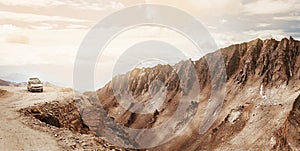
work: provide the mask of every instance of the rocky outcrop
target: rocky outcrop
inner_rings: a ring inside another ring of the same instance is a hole
[[[300,147],[300,94],[295,101],[293,105],[293,107],[289,114],[287,119],[284,124],[281,128],[274,132],[274,140],[276,140],[276,145],[275,143],[272,149],[279,150],[292,150],[295,148],[299,149]]]
[[[38,106],[34,106],[24,109],[23,110],[24,114],[33,116],[43,122],[56,127],[61,128],[66,128],[72,131],[75,131],[81,133],[86,134],[89,132],[89,128],[83,122],[78,108],[74,100],[70,99],[70,100],[59,101],[55,101],[48,103],[47,102]]]
[[[62,150],[96,150],[111,151],[109,150],[122,151],[126,149],[117,147],[110,144],[106,142],[101,138],[95,135],[95,134],[82,120],[80,112],[82,112],[81,107],[86,107],[91,105],[87,101],[84,96],[80,96],[76,98],[71,98],[63,100],[47,102],[21,109],[20,111],[24,116],[25,120],[23,120],[24,124],[43,132],[50,133],[57,141]]]
[[[117,133],[120,139],[125,138],[129,135],[120,127],[105,133],[99,124],[104,118],[109,118],[111,123],[115,122],[122,126],[139,129],[148,129],[159,125],[168,121],[177,110],[179,102],[190,100],[194,94],[197,99],[189,105],[194,106],[195,110],[182,112],[187,116],[192,117],[193,121],[183,120],[184,123],[178,123],[174,125],[189,124],[183,134],[164,144],[151,149],[156,150],[170,149],[175,150],[201,150],[222,149],[227,150],[238,148],[247,150],[262,148],[269,150],[295,149],[299,147],[299,127],[297,105],[295,96],[300,92],[297,86],[300,82],[300,42],[291,38],[285,38],[280,41],[273,39],[262,40],[258,39],[245,43],[233,45],[206,56],[196,61],[182,61],[173,66],[167,65],[159,65],[151,68],[135,69],[123,75],[116,76],[105,86],[97,91],[97,95],[92,95],[91,100],[93,107],[88,107],[82,113],[83,121],[100,136],[107,136],[107,133]],[[138,106],[120,104],[120,99],[125,96],[126,100],[132,98],[138,102],[148,104],[156,94],[160,95],[164,94],[163,103],[150,113],[138,114],[142,109]],[[212,91],[219,86],[214,83],[225,78],[226,85],[221,85],[221,89],[226,89],[224,104],[218,104],[220,112],[216,109],[210,112],[204,110],[212,110],[209,105],[216,103],[216,99],[211,99]],[[199,127],[210,120],[203,118],[204,114],[217,118],[204,133],[199,134]],[[140,145],[134,140],[128,140],[127,144],[131,144],[135,147]],[[217,53],[221,53],[224,59],[220,64]],[[199,91],[194,92],[194,86],[199,86]],[[226,72],[227,77],[222,76],[221,72]],[[296,134],[288,136],[287,131]],[[225,70],[220,66],[223,62]],[[185,100],[179,100],[185,96]],[[253,130],[257,133],[252,134]]]
[[[0,89],[0,96],[3,96],[8,93],[6,90],[4,90]]]
[[[299,54],[300,52],[299,47],[299,42],[290,37],[290,39],[285,38],[280,41],[276,41],[275,39],[262,40],[258,39],[250,42],[232,46],[222,49],[221,50],[224,55],[225,59],[227,75],[232,78],[238,83],[244,83],[251,79],[260,79],[265,84],[269,84],[274,85],[284,83],[288,84],[291,78],[298,79],[300,78],[299,70],[300,68],[299,64],[300,62]]]

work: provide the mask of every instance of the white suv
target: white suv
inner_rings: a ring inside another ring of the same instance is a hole
[[[43,92],[43,83],[37,78],[29,78],[27,85],[27,90],[31,92],[35,91],[42,92]]]

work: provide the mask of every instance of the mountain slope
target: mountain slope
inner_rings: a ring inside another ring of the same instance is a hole
[[[13,83],[3,80],[0,79],[0,86],[8,86],[13,85]]]
[[[245,43],[233,45],[219,50],[214,53],[209,54],[197,61],[183,61],[173,66],[167,65],[160,65],[151,68],[135,69],[125,74],[116,77],[104,87],[97,91],[97,95],[91,99],[94,106],[83,111],[83,121],[99,135],[107,137],[116,137],[110,134],[116,134],[120,138],[130,138],[125,144],[132,147],[139,148],[145,144],[154,144],[165,139],[171,134],[176,134],[175,138],[150,149],[155,150],[208,150],[215,149],[224,150],[272,149],[276,150],[291,149],[295,150],[300,147],[299,107],[300,87],[300,42],[290,37],[277,41],[273,39],[262,40],[258,39]],[[183,118],[179,122],[169,123],[172,127],[167,131],[162,130],[152,134],[141,131],[133,135],[122,130],[121,126],[139,129],[149,129],[169,122],[180,106],[180,101],[185,102],[187,109],[181,111]],[[154,107],[159,107],[146,114],[138,114],[144,111],[143,107],[130,104],[120,104],[120,100],[125,96],[125,100],[134,99],[141,103],[148,105],[154,102]],[[221,53],[224,59],[224,66],[226,70],[226,77],[221,74],[224,70],[220,64],[220,60],[216,59],[217,53]],[[223,102],[214,91],[216,87],[225,92],[225,98]],[[120,125],[109,130],[103,130],[103,125],[111,125],[114,121]],[[113,121],[103,122],[106,117],[99,113],[107,112]],[[185,127],[179,135],[177,127]],[[226,85],[217,85],[224,79]],[[140,136],[148,138],[139,142]],[[101,106],[104,110],[98,111]],[[162,100],[162,103],[155,104]],[[156,97],[162,95],[166,97]]]

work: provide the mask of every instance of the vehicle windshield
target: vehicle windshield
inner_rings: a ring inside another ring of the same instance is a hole
[[[33,79],[35,80],[30,80],[30,83],[33,84],[41,84],[41,81],[38,79]]]

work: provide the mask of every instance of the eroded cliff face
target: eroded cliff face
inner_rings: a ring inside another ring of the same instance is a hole
[[[288,82],[292,79],[290,78],[299,79],[300,75],[299,70],[299,58],[299,42],[290,37],[290,39],[285,38],[280,41],[277,41],[273,39],[263,40],[257,39],[253,41],[246,43],[235,45],[222,49],[221,50],[224,55],[226,62],[226,67],[227,75],[239,83],[244,83],[251,79],[257,79],[261,80],[265,85],[269,84],[276,85],[284,83],[288,84]]]
[[[114,146],[106,142],[101,138],[95,135],[95,132],[91,131],[89,127],[83,122],[81,114],[83,107],[87,107],[91,106],[88,100],[83,96],[79,96],[79,97],[60,100],[37,104],[29,107],[24,108],[20,110],[25,119],[23,124],[30,126],[31,128],[51,134],[57,141],[59,145],[62,150],[99,150],[103,151],[110,150],[121,151],[126,149]]]
[[[286,120],[282,127],[273,133],[274,136],[272,137],[276,142],[272,149],[281,150],[292,150],[299,149],[300,147],[300,94],[295,101],[293,105],[293,107]]]
[[[151,68],[135,69],[125,74],[116,77],[104,87],[97,91],[97,96],[93,96],[91,100],[92,106],[86,107],[82,114],[83,120],[91,130],[95,131],[100,136],[111,137],[117,135],[119,141],[124,141],[124,138],[129,138],[129,134],[122,130],[122,126],[139,129],[148,129],[166,123],[171,118],[178,108],[179,101],[185,101],[196,97],[189,105],[194,110],[181,112],[193,120],[184,120],[180,123],[172,123],[176,126],[187,124],[182,133],[170,141],[159,146],[149,149],[156,150],[185,150],[240,149],[244,150],[253,149],[281,150],[286,149],[296,150],[299,146],[299,121],[300,67],[300,42],[290,38],[285,38],[279,41],[273,39],[263,40],[258,39],[245,43],[229,46],[196,61],[183,61],[173,66],[167,65],[159,65]],[[146,104],[158,94],[165,94],[162,104],[151,113],[141,114],[131,112],[133,107],[129,105],[125,108],[120,103],[120,95],[129,93],[135,100]],[[220,112],[215,108],[209,106],[219,100],[211,99],[212,91],[215,87],[211,74],[215,74],[219,79],[226,78],[222,88],[226,90],[224,102],[220,105]],[[212,115],[216,119],[205,132],[199,134],[199,129],[208,122],[204,114],[217,113]],[[224,59],[224,70],[220,65],[219,59],[214,59],[217,53],[221,53]],[[112,125],[117,122],[121,127],[114,127],[109,130],[102,130],[101,125]],[[133,139],[128,139],[126,144],[130,144],[134,147],[141,145]],[[199,90],[194,92],[195,85],[199,85]],[[162,137],[163,131],[154,135]],[[220,75],[226,69],[226,77]],[[154,141],[150,137],[149,142]],[[109,116],[104,116],[106,112]],[[192,73],[194,69],[196,74]],[[152,84],[157,82],[161,84]],[[102,120],[107,118],[111,120]]]
[[[29,115],[33,116],[43,122],[56,127],[61,128],[66,128],[72,131],[75,131],[81,133],[86,134],[89,132],[89,128],[83,122],[78,108],[77,105],[74,100],[70,99],[69,100],[57,101],[55,101],[48,103],[47,102],[39,106],[34,106],[24,109],[23,111],[25,115]]]

